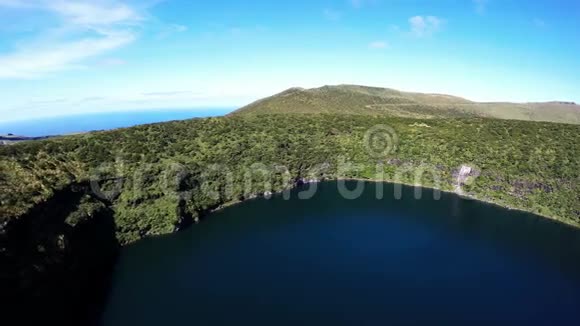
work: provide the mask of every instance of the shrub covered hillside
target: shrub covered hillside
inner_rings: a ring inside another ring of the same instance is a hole
[[[121,244],[132,242],[144,236],[167,233],[217,207],[266,191],[265,181],[271,180],[272,191],[284,190],[301,178],[377,178],[377,163],[386,180],[398,179],[406,183],[418,182],[448,190],[454,190],[457,171],[463,164],[472,167],[477,173],[462,190],[476,198],[536,213],[574,225],[580,225],[580,206],[578,184],[580,165],[580,126],[562,124],[482,119],[437,119],[421,120],[360,115],[323,115],[257,115],[202,119],[147,125],[131,128],[24,143],[0,147],[0,214],[3,228],[7,229],[20,218],[35,213],[30,218],[45,222],[56,218],[73,227],[96,216],[98,211],[111,210],[114,219],[116,236]],[[389,151],[375,151],[367,145],[369,132],[376,125],[389,125],[396,136],[389,139],[393,143]],[[61,197],[63,192],[74,194],[74,204],[66,210],[53,212],[35,212],[34,208]],[[416,174],[421,169],[428,171],[417,179]]]
[[[453,96],[441,94],[430,94],[403,92],[391,89],[353,85],[336,85],[310,89],[292,88],[283,92],[250,104],[236,111],[231,115],[248,114],[290,114],[327,113],[381,115],[424,119],[431,118],[447,118],[480,117],[502,119],[510,119],[528,121],[541,121],[574,124],[580,124],[580,106],[570,102],[518,103],[498,102],[480,103]]]
[[[580,211],[578,194],[580,126],[561,124],[479,119],[422,119],[375,117],[369,115],[287,114],[281,115],[240,115],[147,125],[131,128],[27,142],[0,147],[0,283],[4,298],[11,298],[4,306],[6,312],[17,312],[19,307],[29,307],[35,313],[25,317],[62,324],[82,324],[98,312],[91,310],[106,298],[106,283],[120,246],[147,236],[170,233],[198,219],[215,208],[253,196],[289,188],[303,178],[314,179],[352,178],[392,180],[453,190],[459,186],[455,181],[463,177],[462,192],[480,199],[541,214],[576,226],[580,225]]]

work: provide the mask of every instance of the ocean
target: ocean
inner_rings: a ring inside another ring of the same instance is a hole
[[[33,118],[26,120],[12,121],[4,122],[0,121],[0,135],[12,134],[22,136],[37,137],[41,136],[62,135],[100,130],[107,130],[133,126],[143,124],[204,117],[221,116],[233,111],[235,108],[214,108],[202,109],[196,108],[194,109],[166,109],[139,111],[114,112],[85,114],[45,118]]]

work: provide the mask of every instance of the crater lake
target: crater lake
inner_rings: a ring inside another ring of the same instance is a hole
[[[346,199],[338,189],[340,181],[300,186],[291,191],[288,199],[282,194],[276,194],[270,199],[258,198],[225,208],[206,217],[198,224],[172,235],[144,240],[124,248],[116,265],[108,302],[101,320],[101,325],[387,325],[425,323],[465,324],[475,322],[576,325],[580,324],[580,230],[545,218],[468,199],[442,192],[439,200],[434,199],[434,190],[423,189],[421,199],[415,197],[415,188],[404,186],[398,200],[393,184],[365,182],[363,192],[355,199]],[[317,188],[316,194],[308,200],[298,198],[312,186]],[[348,181],[343,185],[351,191],[357,187],[357,181]],[[383,187],[382,199],[377,199],[377,187]]]

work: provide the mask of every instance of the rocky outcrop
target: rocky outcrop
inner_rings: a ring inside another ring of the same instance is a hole
[[[469,177],[475,177],[479,175],[479,172],[478,172],[472,167],[466,165],[462,165],[458,170],[453,173],[454,185],[454,191],[458,194],[463,194],[463,191],[462,186],[465,185],[468,180]]]

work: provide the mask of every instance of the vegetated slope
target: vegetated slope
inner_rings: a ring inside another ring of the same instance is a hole
[[[0,148],[0,216],[3,223],[18,218],[73,184],[88,194],[79,201],[80,212],[74,214],[74,220],[91,217],[87,212],[104,204],[114,209],[118,237],[121,243],[131,242],[143,236],[171,232],[185,216],[196,216],[209,209],[250,195],[243,185],[244,174],[255,162],[271,168],[275,165],[286,166],[292,178],[284,181],[275,176],[274,190],[284,189],[299,178],[307,177],[308,169],[318,164],[329,163],[331,170],[326,173],[327,178],[343,177],[336,170],[340,158],[362,164],[365,169],[346,175],[351,177],[374,178],[376,162],[386,162],[385,171],[389,177],[402,165],[416,167],[425,164],[436,167],[443,177],[443,188],[451,190],[454,172],[463,164],[469,164],[481,170],[481,176],[470,191],[476,197],[542,214],[574,224],[580,222],[578,195],[580,126],[573,125],[485,119],[441,119],[421,120],[402,118],[321,114],[317,115],[256,115],[192,120],[140,126],[131,128],[17,144]],[[377,158],[366,152],[363,137],[373,125],[391,125],[398,135],[399,141],[396,152]],[[96,200],[88,190],[91,177],[107,187],[120,187],[120,193],[109,198]],[[212,170],[214,163],[224,166],[231,172],[234,188],[228,198],[224,197],[224,173]],[[218,190],[219,198],[208,198],[203,183],[209,180]],[[177,184],[168,173],[183,176]],[[256,185],[250,192],[259,193],[265,191]],[[402,181],[414,183],[412,174]],[[174,196],[176,191],[185,192],[185,197]],[[257,182],[265,177],[257,175]]]
[[[111,267],[118,247],[148,236],[173,232],[218,207],[269,191],[279,191],[292,187],[300,178],[357,178],[395,180],[453,190],[457,170],[465,164],[475,168],[480,174],[473,184],[464,186],[464,192],[477,198],[537,213],[574,225],[580,225],[580,210],[578,197],[580,126],[575,125],[487,119],[413,119],[382,116],[333,114],[280,114],[276,115],[246,115],[172,122],[0,146],[0,287],[5,298],[9,298],[5,312],[16,312],[9,306],[26,307],[36,313],[18,318],[32,318],[69,324],[81,324],[86,310],[90,313],[105,296],[107,270]],[[389,125],[399,137],[391,152],[379,155],[365,146],[365,135],[377,125]],[[350,161],[357,169],[345,170],[339,167]],[[427,171],[416,180],[416,171]],[[435,182],[434,173],[442,179],[440,183]]]
[[[438,94],[429,94],[402,92],[391,89],[350,85],[340,85],[309,89],[293,88],[253,103],[234,112],[233,115],[241,114],[298,113],[340,113],[351,114],[384,115],[400,117],[427,118],[483,117],[490,118],[554,122],[580,124],[580,106],[573,103],[559,102],[533,103],[480,103],[453,96]]]

